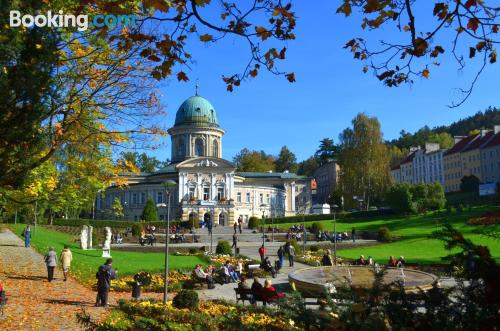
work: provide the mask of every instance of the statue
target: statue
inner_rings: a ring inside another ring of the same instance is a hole
[[[80,245],[81,249],[86,250],[88,249],[88,227],[87,225],[83,225],[81,232],[80,239]]]
[[[87,246],[87,249],[92,249],[93,243],[92,241],[93,227],[89,225],[88,228]]]
[[[103,247],[103,252],[102,257],[110,258],[111,257],[110,253],[111,237],[111,228],[109,227],[105,227],[105,241]]]

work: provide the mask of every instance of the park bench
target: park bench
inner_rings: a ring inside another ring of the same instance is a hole
[[[276,297],[278,296],[267,299],[267,300],[260,297],[259,293],[254,292],[250,289],[234,288],[236,296],[236,302],[237,304],[240,300],[241,301],[243,305],[245,301],[249,301],[250,303],[253,298],[256,302],[262,302],[265,307],[268,304],[272,304],[275,299],[279,297]]]

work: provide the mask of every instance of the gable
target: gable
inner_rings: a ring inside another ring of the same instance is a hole
[[[218,158],[204,157],[195,157],[197,158],[192,158],[179,163],[175,166],[179,170],[188,170],[204,172],[208,171],[215,172],[223,171],[226,172],[233,172],[237,169],[232,163],[226,160]]]

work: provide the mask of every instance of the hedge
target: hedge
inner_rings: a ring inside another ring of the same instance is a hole
[[[79,227],[85,225],[90,225],[97,228],[107,227],[118,228],[128,228],[138,224],[146,226],[147,225],[153,225],[158,228],[164,228],[166,223],[165,221],[151,222],[148,223],[144,222],[124,221],[112,220],[102,220],[80,219],[56,219],[53,221],[53,225],[64,226],[72,226]],[[176,220],[174,221],[170,221],[170,225],[179,225],[186,222]]]
[[[315,221],[329,220],[333,220],[334,214],[310,214],[308,215],[301,215],[285,217],[276,218],[271,222],[270,218],[265,219],[266,224],[298,223]],[[385,209],[381,210],[371,210],[367,211],[347,212],[340,212],[334,213],[337,220],[341,219],[352,218],[361,218],[380,217],[394,215],[394,211],[391,209]]]

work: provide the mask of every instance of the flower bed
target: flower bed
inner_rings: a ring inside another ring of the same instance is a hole
[[[500,224],[500,211],[498,212],[491,212],[485,213],[480,216],[476,218],[471,218],[467,223],[467,224],[472,225],[496,225]]]
[[[191,279],[191,275],[185,274],[177,271],[169,272],[169,287],[168,285],[170,291],[176,291],[182,288],[182,284],[187,280]],[[131,292],[131,285],[134,281],[133,276],[124,276],[126,277],[121,277],[111,282],[111,291],[120,292]],[[163,292],[164,288],[164,276],[161,274],[152,274],[150,284],[142,287],[143,291],[148,292]],[[95,281],[93,284],[93,288],[96,288],[97,285]]]
[[[112,313],[109,317],[93,326],[94,330],[137,330],[141,329],[168,330],[296,330],[293,321],[282,316],[279,311],[249,306],[235,306],[224,302],[214,301],[201,302],[197,309],[179,309],[174,307],[171,300],[164,304],[155,300],[133,301],[120,300],[119,303],[120,311]]]
[[[311,266],[321,266],[321,261],[326,250],[320,249],[316,251],[309,251],[311,250],[306,251],[304,255],[302,256],[297,256],[295,261],[310,265]],[[342,258],[337,257],[337,264],[341,265],[343,262]],[[332,258],[333,260],[333,255]]]

